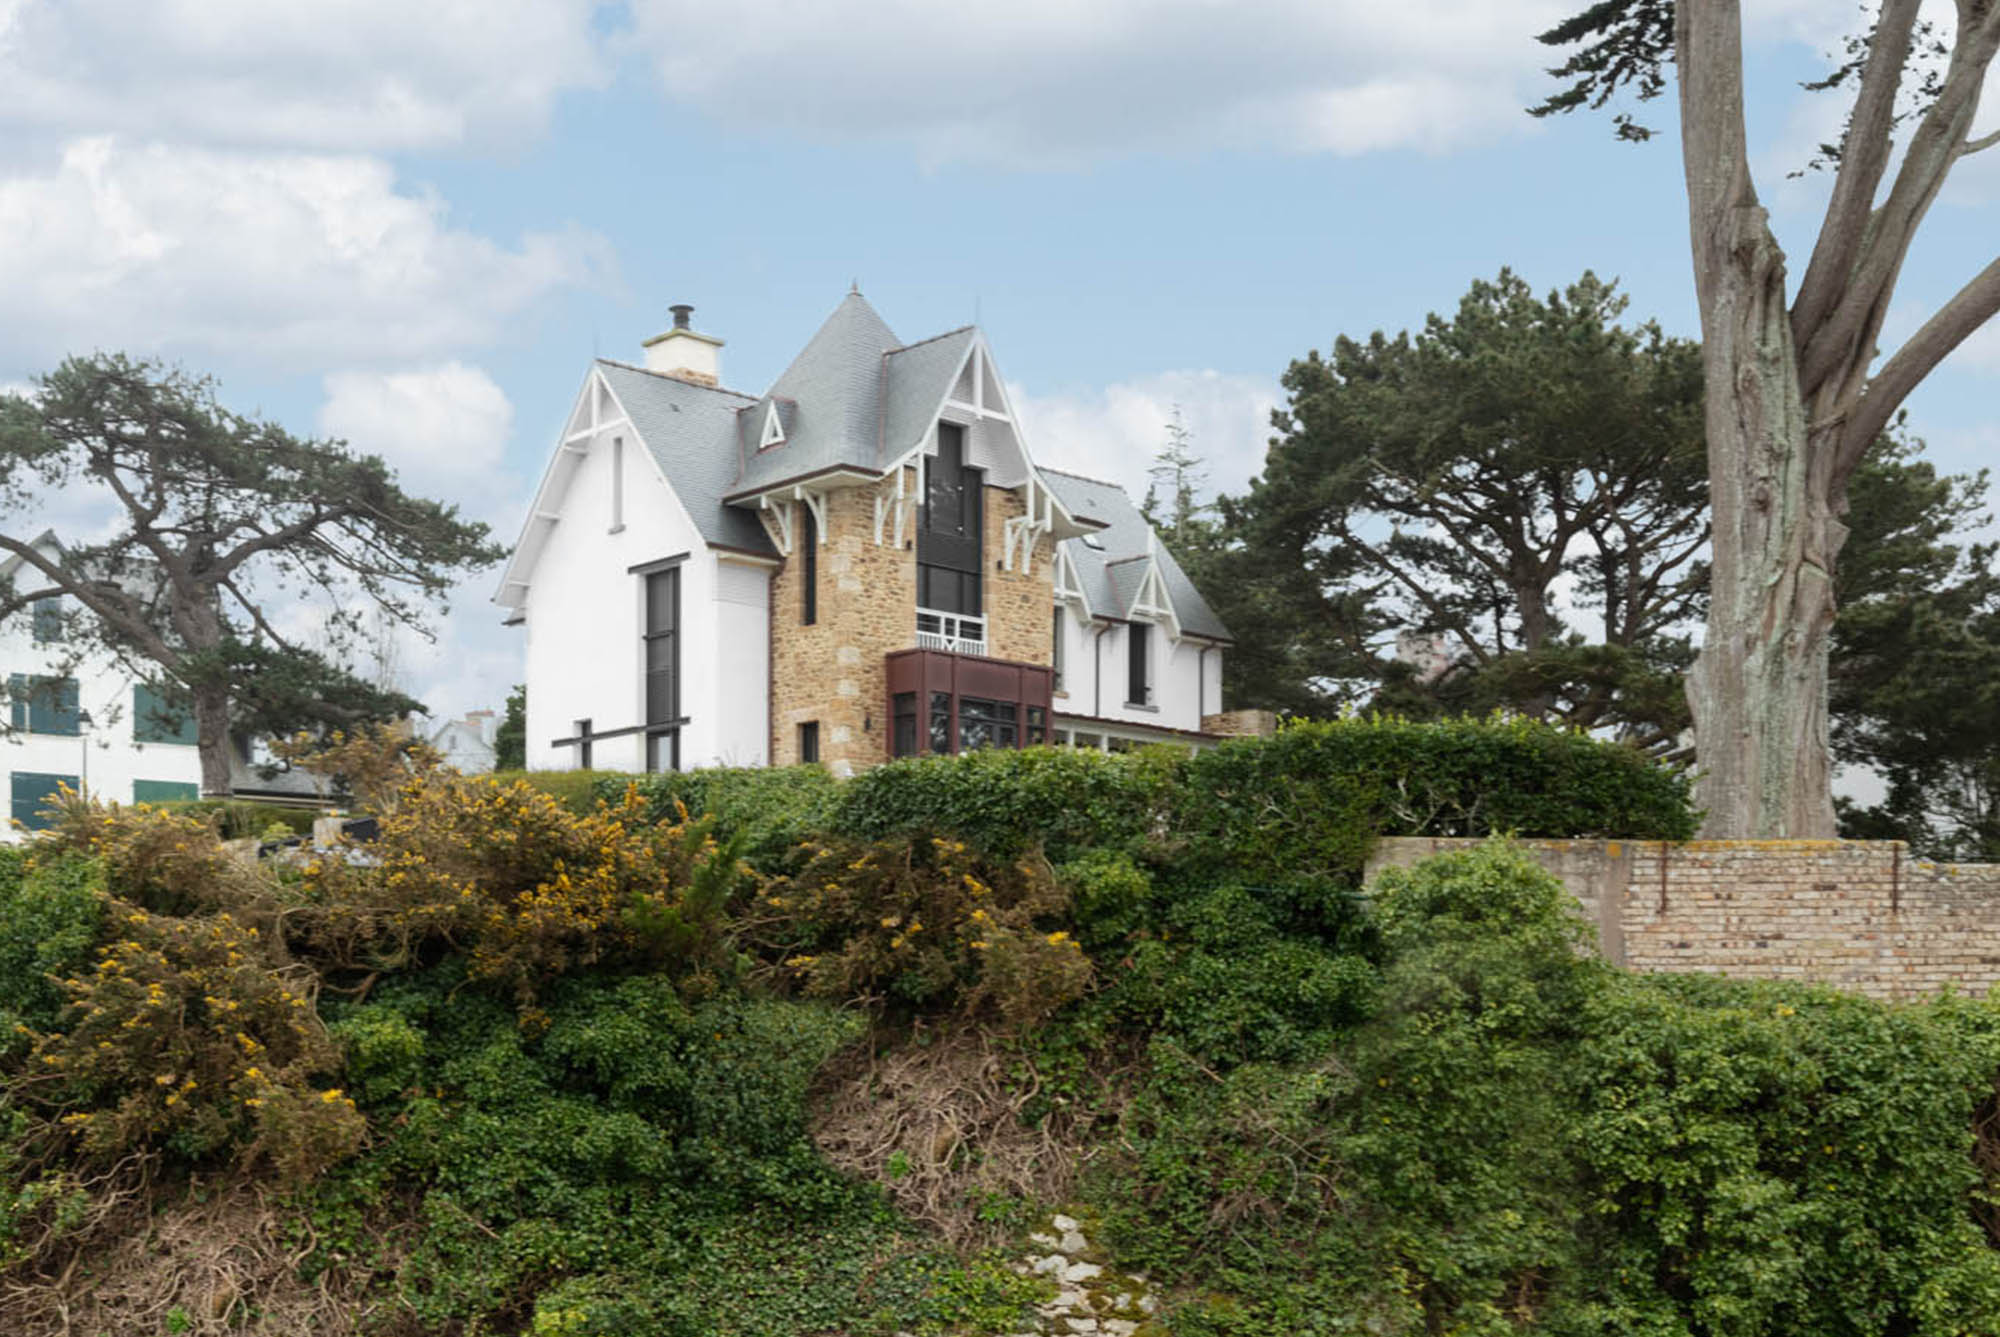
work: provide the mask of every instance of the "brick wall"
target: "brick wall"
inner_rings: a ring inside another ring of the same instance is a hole
[[[1871,996],[1893,998],[1933,993],[1947,984],[1978,993],[2000,983],[2000,865],[1941,865],[1911,859],[1902,842],[1708,841],[1682,842],[1525,841],[1521,844],[1577,896],[1607,958],[1635,969],[1822,981]],[[1476,844],[1467,840],[1396,838],[1382,840],[1369,861],[1368,878],[1385,866],[1406,867],[1435,852]]]

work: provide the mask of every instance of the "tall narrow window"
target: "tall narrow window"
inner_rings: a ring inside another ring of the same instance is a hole
[[[611,463],[611,517],[610,532],[617,533],[625,527],[624,514],[624,442],[622,437],[614,437],[612,442]]]
[[[917,694],[913,692],[902,692],[894,695],[892,702],[892,752],[895,757],[905,757],[917,755],[918,745]]]
[[[801,763],[817,763],[820,759],[820,726],[818,720],[801,723],[798,727],[798,758]]]
[[[1051,662],[1053,671],[1053,690],[1060,693],[1064,690],[1065,641],[1064,610],[1059,602],[1053,609]]]
[[[918,537],[918,606],[946,613],[979,616],[981,609],[983,471],[965,466],[965,428],[960,425],[941,421],[937,426],[938,451],[929,463]]]
[[[649,727],[676,723],[680,717],[678,631],[680,604],[680,568],[676,566],[646,574],[645,579],[646,622],[644,636],[645,686],[645,722]]]
[[[592,749],[592,720],[588,718],[574,720],[574,729],[578,742],[577,747],[578,769],[587,770],[592,769],[593,754]]]
[[[802,590],[801,625],[815,625],[817,620],[817,551],[819,544],[817,521],[810,506],[802,506],[802,522],[799,532]]]
[[[1129,663],[1127,704],[1141,706],[1151,705],[1150,682],[1150,644],[1152,627],[1148,624],[1135,622],[1128,625]]]

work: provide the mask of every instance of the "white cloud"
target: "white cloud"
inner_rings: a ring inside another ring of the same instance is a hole
[[[598,281],[608,265],[604,243],[584,232],[530,233],[514,249],[450,226],[444,202],[432,195],[400,192],[389,165],[368,157],[248,153],[127,144],[101,137],[74,141],[51,171],[0,180],[0,290],[8,294],[8,319],[0,325],[0,367],[32,370],[89,347],[219,353],[282,365],[319,366],[430,358],[493,339],[525,308],[558,287]]]
[[[149,0],[0,0],[0,124],[60,139],[76,133],[118,132],[183,142],[338,149],[439,148],[468,142],[501,144],[540,131],[563,90],[602,84],[609,68],[592,24],[594,0]]]
[[[1279,387],[1264,378],[1205,370],[1176,370],[1115,384],[1093,392],[1038,396],[1014,385],[1008,388],[1036,462],[1121,484],[1136,503],[1146,495],[1153,458],[1167,440],[1167,426],[1178,406],[1193,449],[1206,468],[1205,495],[1242,492],[1250,477],[1261,471],[1270,431],[1270,413],[1281,402]]]
[[[636,40],[658,63],[668,94],[736,127],[907,142],[928,162],[978,161],[1033,165],[1078,164],[1120,152],[1241,149],[1350,154],[1399,147],[1443,150],[1527,129],[1522,109],[1543,88],[1551,53],[1533,38],[1575,7],[1563,0],[1269,0],[1251,5],[1224,0],[1017,0],[1014,4],[939,5],[927,0],[747,0],[725,7],[697,0],[633,0]]]
[[[467,517],[489,521],[512,517],[526,486],[504,466],[514,409],[503,390],[482,369],[454,361],[433,367],[401,372],[346,371],[329,374],[324,380],[326,399],[317,416],[321,433],[346,439],[357,451],[383,456],[407,491],[456,504]]]

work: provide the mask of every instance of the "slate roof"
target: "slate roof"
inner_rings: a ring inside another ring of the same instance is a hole
[[[723,504],[722,498],[732,490],[742,457],[737,410],[755,403],[747,395],[700,385],[600,357],[595,364],[632,421],[637,434],[662,471],[705,540],[713,545],[775,557],[776,553],[765,529],[752,510]],[[759,414],[751,431],[762,426]]]
[[[745,456],[729,494],[746,493],[841,466],[877,470],[884,356],[901,342],[859,292],[850,292],[771,388],[770,396],[791,400],[797,407],[784,444]]]
[[[1060,548],[1071,562],[1094,614],[1127,618],[1146,570],[1145,557],[1150,547],[1183,632],[1208,638],[1234,640],[1227,628],[1203,598],[1164,544],[1153,542],[1150,525],[1118,485],[1044,467],[1038,471],[1059,500],[1077,519],[1105,526],[1091,537],[1101,546],[1092,546],[1086,537],[1064,540]]]

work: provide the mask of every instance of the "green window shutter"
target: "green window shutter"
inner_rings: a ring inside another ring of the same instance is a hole
[[[40,677],[33,680],[30,694],[29,713],[29,732],[39,734],[73,737],[80,735],[79,701],[78,685],[76,679]]]
[[[79,788],[78,776],[49,773],[13,772],[11,779],[11,817],[29,830],[44,830],[51,824],[42,810],[48,806],[59,787],[66,785],[73,791]]]
[[[28,728],[28,706],[27,697],[31,685],[26,674],[9,674],[8,691],[11,729],[22,732]]]
[[[33,605],[33,639],[35,643],[42,644],[58,642],[63,639],[62,612],[60,602],[57,598],[46,598],[35,601]]]
[[[146,684],[139,684],[134,691],[133,714],[134,740],[143,743],[162,743],[195,746],[198,741],[196,725],[190,708],[172,701]]]
[[[136,779],[133,783],[133,802],[138,803],[149,803],[154,804],[184,800],[193,800],[199,798],[199,785],[191,782]]]

